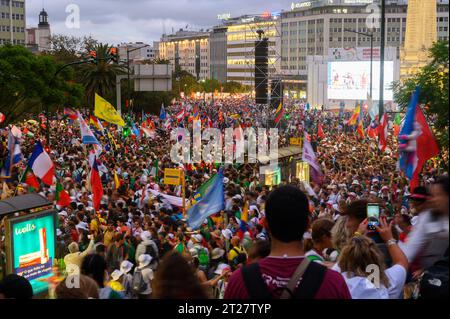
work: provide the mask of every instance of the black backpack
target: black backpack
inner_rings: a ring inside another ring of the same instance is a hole
[[[304,259],[297,269],[286,287],[282,288],[283,291],[280,299],[298,299],[313,299],[321,286],[327,270],[325,266],[315,262],[311,262],[308,258],[304,258]],[[258,262],[244,267],[241,270],[245,285],[250,299],[273,299],[272,295],[262,277],[262,274]]]
[[[448,286],[449,274],[449,265],[448,248],[444,258],[425,270],[420,280],[419,285],[419,299],[447,299],[449,296]]]

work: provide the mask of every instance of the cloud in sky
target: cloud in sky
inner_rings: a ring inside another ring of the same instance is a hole
[[[38,25],[38,15],[43,5],[48,13],[53,34],[66,34],[79,36],[91,35],[100,41],[115,44],[123,42],[135,42],[140,41],[148,43],[159,40],[163,32],[170,33],[174,30],[187,27],[192,30],[207,29],[221,23],[217,18],[217,14],[230,13],[232,17],[247,14],[259,14],[265,11],[276,12],[283,10],[289,10],[292,0],[281,0],[277,1],[269,0],[26,0],[27,26],[32,27]],[[66,20],[70,13],[66,12],[66,7],[72,4],[77,5],[80,11],[80,29],[66,27]]]

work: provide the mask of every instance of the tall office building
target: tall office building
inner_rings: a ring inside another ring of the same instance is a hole
[[[187,71],[199,80],[210,79],[210,31],[187,31],[181,29],[174,34],[168,35],[164,34],[159,43],[159,54],[161,59],[169,60],[176,70],[178,66],[183,70]]]
[[[222,83],[227,82],[227,26],[219,26],[212,29],[210,36],[210,75],[211,79],[215,79]]]
[[[227,30],[226,36],[227,38],[227,81],[235,81],[247,86],[254,86],[255,80],[255,43],[259,38],[258,32],[262,31],[264,38],[268,38],[269,52],[269,65],[268,76],[271,77],[279,73],[280,67],[280,50],[281,44],[279,16],[267,13],[262,15],[257,15],[245,16],[229,19],[223,23]]]
[[[6,44],[8,43],[25,45],[26,39],[25,31],[26,25],[25,0],[0,0],[0,45]]]
[[[363,51],[367,60],[367,52],[370,52],[370,37],[345,31],[351,30],[370,34],[373,30],[375,59],[380,45],[380,19],[371,20],[372,8],[379,9],[379,0],[314,0],[292,3],[291,10],[281,12],[282,48],[282,56],[281,71],[283,75],[283,82],[286,93],[296,97],[306,97],[308,78],[308,57],[313,57],[324,59],[334,58],[332,53],[339,49],[349,49],[354,52]],[[400,49],[405,41],[407,22],[407,0],[386,0],[386,32],[385,36],[387,48],[394,48],[397,52],[396,58],[400,58]],[[437,2],[436,15],[436,24],[430,23],[437,28],[437,40],[448,40],[449,34],[448,26],[449,10],[448,0],[433,0]]]

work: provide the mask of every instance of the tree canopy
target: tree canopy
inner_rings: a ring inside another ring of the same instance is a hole
[[[12,122],[21,118],[27,113],[42,111],[46,105],[50,110],[58,107],[69,106],[74,107],[78,106],[83,95],[83,88],[78,84],[72,82],[74,75],[73,69],[67,68],[54,79],[54,75],[61,65],[49,56],[40,56],[34,55],[24,47],[20,46],[5,45],[0,48],[0,110],[5,116],[5,123]]]
[[[425,106],[424,110],[429,122],[440,145],[443,149],[448,149],[449,106],[449,51],[448,53],[449,45],[448,41],[439,41],[432,46],[429,51],[430,62],[424,67],[414,76],[403,82],[397,82],[393,84],[394,99],[399,105],[402,110],[406,109],[409,103],[412,93],[418,85],[421,87],[421,91],[419,103]]]

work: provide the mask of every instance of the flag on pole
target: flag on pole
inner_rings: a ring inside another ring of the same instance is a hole
[[[305,139],[304,137],[302,156],[302,160],[310,165],[311,171],[311,176],[314,182],[320,184],[322,180],[323,175],[320,166],[317,161],[317,159],[309,139],[308,140],[307,135],[305,132]]]
[[[388,114],[384,113],[382,119],[381,124],[379,128],[379,149],[382,151],[380,152],[385,152],[387,146],[388,130],[388,124],[387,115]]]
[[[215,182],[218,177],[216,173],[214,176],[213,176],[207,181],[198,188],[197,192],[194,193],[192,203],[195,204],[198,202],[200,202],[205,195],[209,190],[210,188]]]
[[[165,120],[167,116],[164,106],[164,104],[162,104],[160,111],[160,120]]]
[[[379,129],[378,118],[376,117],[371,123],[367,129],[367,136],[370,138],[375,139],[378,137],[379,131],[378,133]]]
[[[65,107],[64,110],[64,115],[68,117],[72,120],[77,120],[78,117],[77,112],[76,112],[73,110],[69,108]]]
[[[69,194],[67,192],[59,182],[57,182],[56,189],[55,200],[57,205],[62,207],[66,207],[70,205],[71,201]]]
[[[90,183],[93,196],[93,201],[94,209],[98,211],[100,208],[101,201],[103,194],[103,189],[99,172],[97,161],[95,158],[92,167],[90,177]]]
[[[82,143],[87,145],[94,144],[99,145],[100,143],[99,142],[85,121],[80,113],[78,111],[78,118],[82,140]]]
[[[123,119],[113,106],[107,101],[99,95],[95,93],[95,109],[94,113],[96,117],[104,120],[112,124],[114,124],[122,127],[125,126],[125,122]]]
[[[362,139],[365,137],[364,130],[363,121],[361,119],[358,121],[357,132],[358,136]]]
[[[276,111],[275,116],[275,124],[278,125],[278,124],[281,120],[284,113],[284,110],[282,102],[281,101]]]
[[[145,127],[143,126],[141,126],[141,129],[143,133],[144,133],[147,138],[148,138],[154,139],[155,137],[155,133],[156,135],[154,128],[153,130]]]
[[[318,136],[320,139],[325,138],[325,136],[322,125],[321,124],[320,122],[318,125]]]
[[[95,117],[91,115],[90,118],[90,124],[94,126],[97,131],[101,133],[101,135],[104,135],[104,128],[99,120]]]
[[[402,124],[402,119],[399,113],[398,112],[395,116],[393,125],[394,135],[394,136],[398,136],[399,135]]]
[[[360,119],[361,108],[362,107],[358,104],[355,109],[353,114],[349,120],[348,123],[348,125],[353,126],[351,125],[356,125],[359,119]]]
[[[16,137],[11,128],[8,134],[8,152],[5,159],[4,165],[0,174],[5,177],[10,177],[12,173],[12,168],[16,165],[20,163],[23,157],[20,146],[20,140],[17,136],[22,136],[21,135],[17,135],[17,131],[16,133]]]
[[[176,116],[177,121],[180,122],[184,119],[185,115],[185,109],[183,108]]]
[[[167,118],[167,119],[164,124],[164,126],[166,130],[170,130],[171,128],[171,122],[170,118]]]
[[[34,149],[29,160],[28,165],[36,176],[41,179],[44,184],[51,186],[53,183],[53,179],[55,171],[54,165],[50,157],[44,149],[39,141],[37,141],[34,147]]]
[[[191,207],[187,213],[187,224],[193,229],[198,229],[205,220],[210,216],[218,212],[219,212],[225,208],[224,188],[223,177],[223,168],[220,168],[217,177],[201,201]]]
[[[404,172],[406,176],[410,179],[410,188],[412,192],[419,184],[419,175],[426,161],[439,154],[439,148],[431,130],[428,125],[425,117],[419,105],[420,86],[419,88],[418,86],[413,94],[409,105],[407,111],[403,126],[399,135],[399,150],[400,154],[399,159],[399,169]]]
[[[114,183],[115,189],[118,189],[120,186],[121,185],[120,182],[117,172],[118,171],[114,171]]]
[[[197,104],[196,104],[193,109],[193,120],[197,120],[197,122],[200,118],[199,109]]]
[[[27,184],[31,189],[35,191],[39,191],[40,187],[39,181],[38,181],[36,177],[33,173],[29,166],[27,165],[26,169],[21,179],[21,183],[23,182]]]

